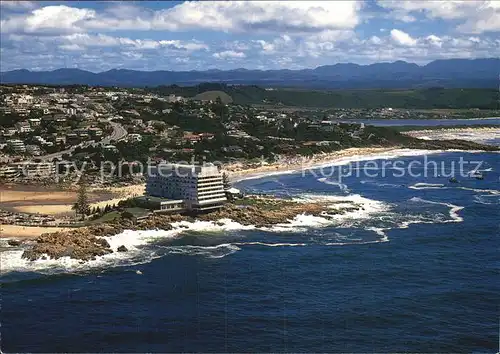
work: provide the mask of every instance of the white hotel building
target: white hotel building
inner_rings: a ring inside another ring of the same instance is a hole
[[[146,194],[150,196],[175,200],[180,200],[184,201],[186,209],[199,212],[212,210],[219,208],[226,202],[226,198],[223,186],[223,180],[222,175],[217,166],[210,164],[201,166],[191,165],[169,164],[161,164],[150,169],[147,180],[146,189]]]

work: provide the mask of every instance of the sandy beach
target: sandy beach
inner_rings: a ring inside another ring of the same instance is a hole
[[[471,127],[467,128],[456,128],[433,130],[422,130],[405,132],[406,135],[421,139],[428,140],[458,139],[462,140],[475,141],[481,140],[479,141],[489,140],[500,139],[500,127],[498,128],[491,127],[485,128],[478,128]]]
[[[0,224],[0,238],[14,238],[18,239],[31,238],[37,237],[44,233],[48,233],[68,230],[64,228],[52,227],[33,227],[14,225],[8,225]]]
[[[326,154],[322,154],[311,157],[296,157],[284,158],[277,162],[269,164],[263,164],[259,166],[239,163],[223,166],[223,170],[228,172],[231,181],[235,182],[245,179],[254,178],[271,174],[277,174],[290,171],[297,171],[346,160],[346,164],[351,158],[355,159],[365,157],[376,156],[398,151],[397,147],[389,148],[352,148]],[[62,216],[72,214],[71,206],[76,201],[77,191],[69,191],[45,190],[41,187],[24,190],[20,186],[16,188],[0,187],[0,200],[2,204],[2,208],[18,212],[47,214],[57,216]],[[115,187],[102,189],[88,189],[93,208],[97,206],[102,208],[109,204],[115,204],[122,200],[144,194],[145,184],[139,184],[123,187]],[[30,227],[10,225],[1,225],[0,238],[11,237],[25,238],[30,237],[36,237],[45,232],[53,232],[63,230],[56,227]]]
[[[249,167],[240,163],[224,166],[224,170],[228,172],[231,181],[235,182],[240,180],[257,177],[262,175],[271,174],[277,174],[289,171],[299,171],[330,163],[334,163],[342,159],[354,157],[369,156],[385,153],[398,150],[398,147],[394,147],[386,148],[383,147],[379,148],[351,148],[329,153],[315,155],[312,157],[305,157],[301,156],[281,159],[280,161],[274,163],[260,165],[262,166]]]
[[[62,191],[54,190],[49,190],[43,187],[38,188],[21,186],[11,187],[6,187],[2,186],[0,189],[0,200],[3,209],[15,212],[61,216],[70,215],[74,213],[71,208],[77,197],[77,190]],[[135,185],[131,186],[102,189],[95,189],[89,188],[89,197],[92,207],[104,207],[108,204],[115,204],[124,199],[134,196],[142,195],[144,190],[144,185]]]

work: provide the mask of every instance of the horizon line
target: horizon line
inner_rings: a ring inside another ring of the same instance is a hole
[[[218,71],[225,72],[242,70],[249,71],[260,71],[264,72],[269,71],[295,71],[314,70],[320,68],[339,65],[354,65],[363,67],[380,64],[390,64],[401,63],[412,64],[420,67],[424,67],[434,62],[453,60],[471,61],[478,60],[496,60],[500,61],[500,58],[496,57],[484,57],[480,58],[456,58],[438,59],[432,60],[425,64],[420,65],[420,64],[403,60],[387,61],[374,62],[369,64],[360,64],[352,62],[338,62],[333,64],[329,64],[306,68],[296,69],[282,68],[284,69],[250,69],[242,67],[227,70],[215,68],[210,68],[203,70],[198,69],[184,70],[178,70],[158,69],[154,70],[140,69],[120,68],[116,68],[100,71],[93,71],[76,67],[62,67],[50,70],[38,70],[22,68],[4,71],[0,71],[0,73],[7,73],[17,71],[26,71],[35,73],[40,72],[52,72],[60,70],[78,70],[96,74],[106,73],[106,72],[122,70],[144,72],[158,72],[162,71],[175,72],[199,72]]]

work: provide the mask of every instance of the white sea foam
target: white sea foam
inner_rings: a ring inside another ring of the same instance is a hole
[[[408,187],[408,188],[417,190],[430,189],[442,189],[443,187],[446,188],[444,184],[440,184],[424,183],[417,183],[413,185]]]
[[[360,245],[364,245],[368,244],[381,243],[388,242],[388,239],[380,239],[378,240],[367,241],[363,241],[339,242],[331,242],[323,244],[326,246],[341,246]]]
[[[14,271],[38,271],[42,272],[59,271],[76,271],[109,266],[131,265],[134,264],[146,263],[160,256],[150,250],[146,251],[140,248],[157,240],[168,239],[172,239],[179,236],[182,232],[187,230],[205,232],[210,232],[236,230],[245,230],[254,228],[254,226],[245,226],[227,219],[223,219],[216,222],[210,222],[198,221],[193,223],[187,222],[178,222],[172,224],[173,230],[156,230],[138,231],[126,230],[119,234],[113,236],[105,237],[114,252],[103,256],[98,257],[94,260],[84,262],[68,257],[62,257],[58,259],[50,259],[31,261],[22,258],[23,249],[17,249],[2,251],[0,254],[0,269],[2,274],[8,273]],[[129,250],[126,252],[117,252],[117,248],[123,245]]]
[[[250,246],[255,245],[269,247],[290,247],[307,246],[307,244],[305,243],[274,243],[254,242],[239,242],[237,243],[233,243],[233,245],[242,246]]]
[[[446,129],[436,131],[426,132],[425,135],[417,135],[418,139],[429,140],[453,140],[455,139],[472,141],[477,142],[486,142],[497,139],[500,139],[500,129],[487,129],[489,130],[481,129],[476,130],[472,129],[465,129],[459,130]]]
[[[323,217],[303,214],[299,214],[292,219],[290,223],[286,224],[278,224],[278,226],[285,225],[289,225],[292,227],[310,227],[321,226],[326,225],[331,223],[329,220]]]
[[[258,172],[237,177],[233,179],[232,180],[233,183],[239,182],[244,180],[248,180],[257,179],[268,177],[282,175],[298,173],[302,170],[300,169],[294,168],[296,169],[283,170],[272,172]]]
[[[500,191],[499,190],[485,189],[480,189],[464,187],[457,187],[457,189],[467,190],[469,191],[473,191],[479,193],[488,193],[494,195],[500,195]]]
[[[486,189],[472,188],[460,186],[453,186],[455,187],[446,186],[443,184],[421,183],[417,183],[413,185],[408,187],[408,188],[416,190],[437,189],[446,189],[461,190],[472,191],[478,193],[488,193],[494,195],[500,195],[500,190]]]
[[[374,185],[380,187],[391,187],[397,188],[402,186],[398,184],[388,183],[381,183],[376,181],[368,180],[361,180],[360,182],[361,184],[365,184]]]
[[[474,197],[474,201],[479,204],[488,205],[493,205],[500,204],[500,196],[498,195],[475,195]]]
[[[395,149],[388,151],[374,154],[356,155],[348,156],[336,159],[337,160],[317,164],[311,167],[307,168],[307,170],[312,170],[320,168],[332,167],[337,166],[341,166],[356,162],[384,159],[385,160],[390,159],[394,159],[400,157],[420,156],[423,155],[437,154],[447,152],[447,150],[435,150],[413,149]]]
[[[319,182],[339,187],[340,190],[346,193],[350,192],[346,184],[336,181],[331,180],[330,178],[324,177],[322,178],[317,179]]]
[[[381,236],[380,242],[388,242],[389,240],[389,239],[386,233],[384,232],[389,229],[387,228],[373,227],[369,227],[365,229],[375,232],[377,235]]]
[[[413,197],[410,201],[427,203],[430,204],[441,205],[446,206],[450,208],[449,212],[450,220],[447,220],[443,221],[444,223],[451,222],[463,222],[463,218],[457,213],[461,210],[465,208],[464,207],[455,205],[450,203],[438,202],[428,200],[417,197]]]
[[[169,246],[164,248],[171,254],[178,254],[194,256],[205,256],[209,258],[222,258],[226,256],[234,253],[240,250],[240,249],[237,245],[229,243],[219,244],[220,245],[210,246],[184,245],[182,246]]]
[[[321,168],[341,166],[356,162],[384,159],[392,159],[400,157],[420,156],[423,155],[437,154],[456,150],[435,150],[413,149],[393,149],[385,152],[375,153],[369,153],[358,155],[354,155],[336,158],[334,158],[330,161],[324,162],[320,162],[304,168],[293,168],[288,170],[268,172],[259,172],[238,177],[233,180],[233,182],[238,182],[247,180],[264,178],[272,176],[299,173],[302,171],[308,171]],[[460,149],[455,151],[461,151]]]

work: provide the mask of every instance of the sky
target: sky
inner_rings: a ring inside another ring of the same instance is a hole
[[[0,3],[0,71],[20,69],[39,70],[52,70],[60,68],[76,68],[97,72],[118,68],[141,70],[173,70],[177,71],[219,69],[224,70],[240,68],[255,69],[300,69],[348,62],[364,64],[402,60],[423,65],[432,60],[452,58],[488,58],[500,56],[500,1],[467,0],[463,1],[441,0],[289,1],[40,1],[2,1]]]

